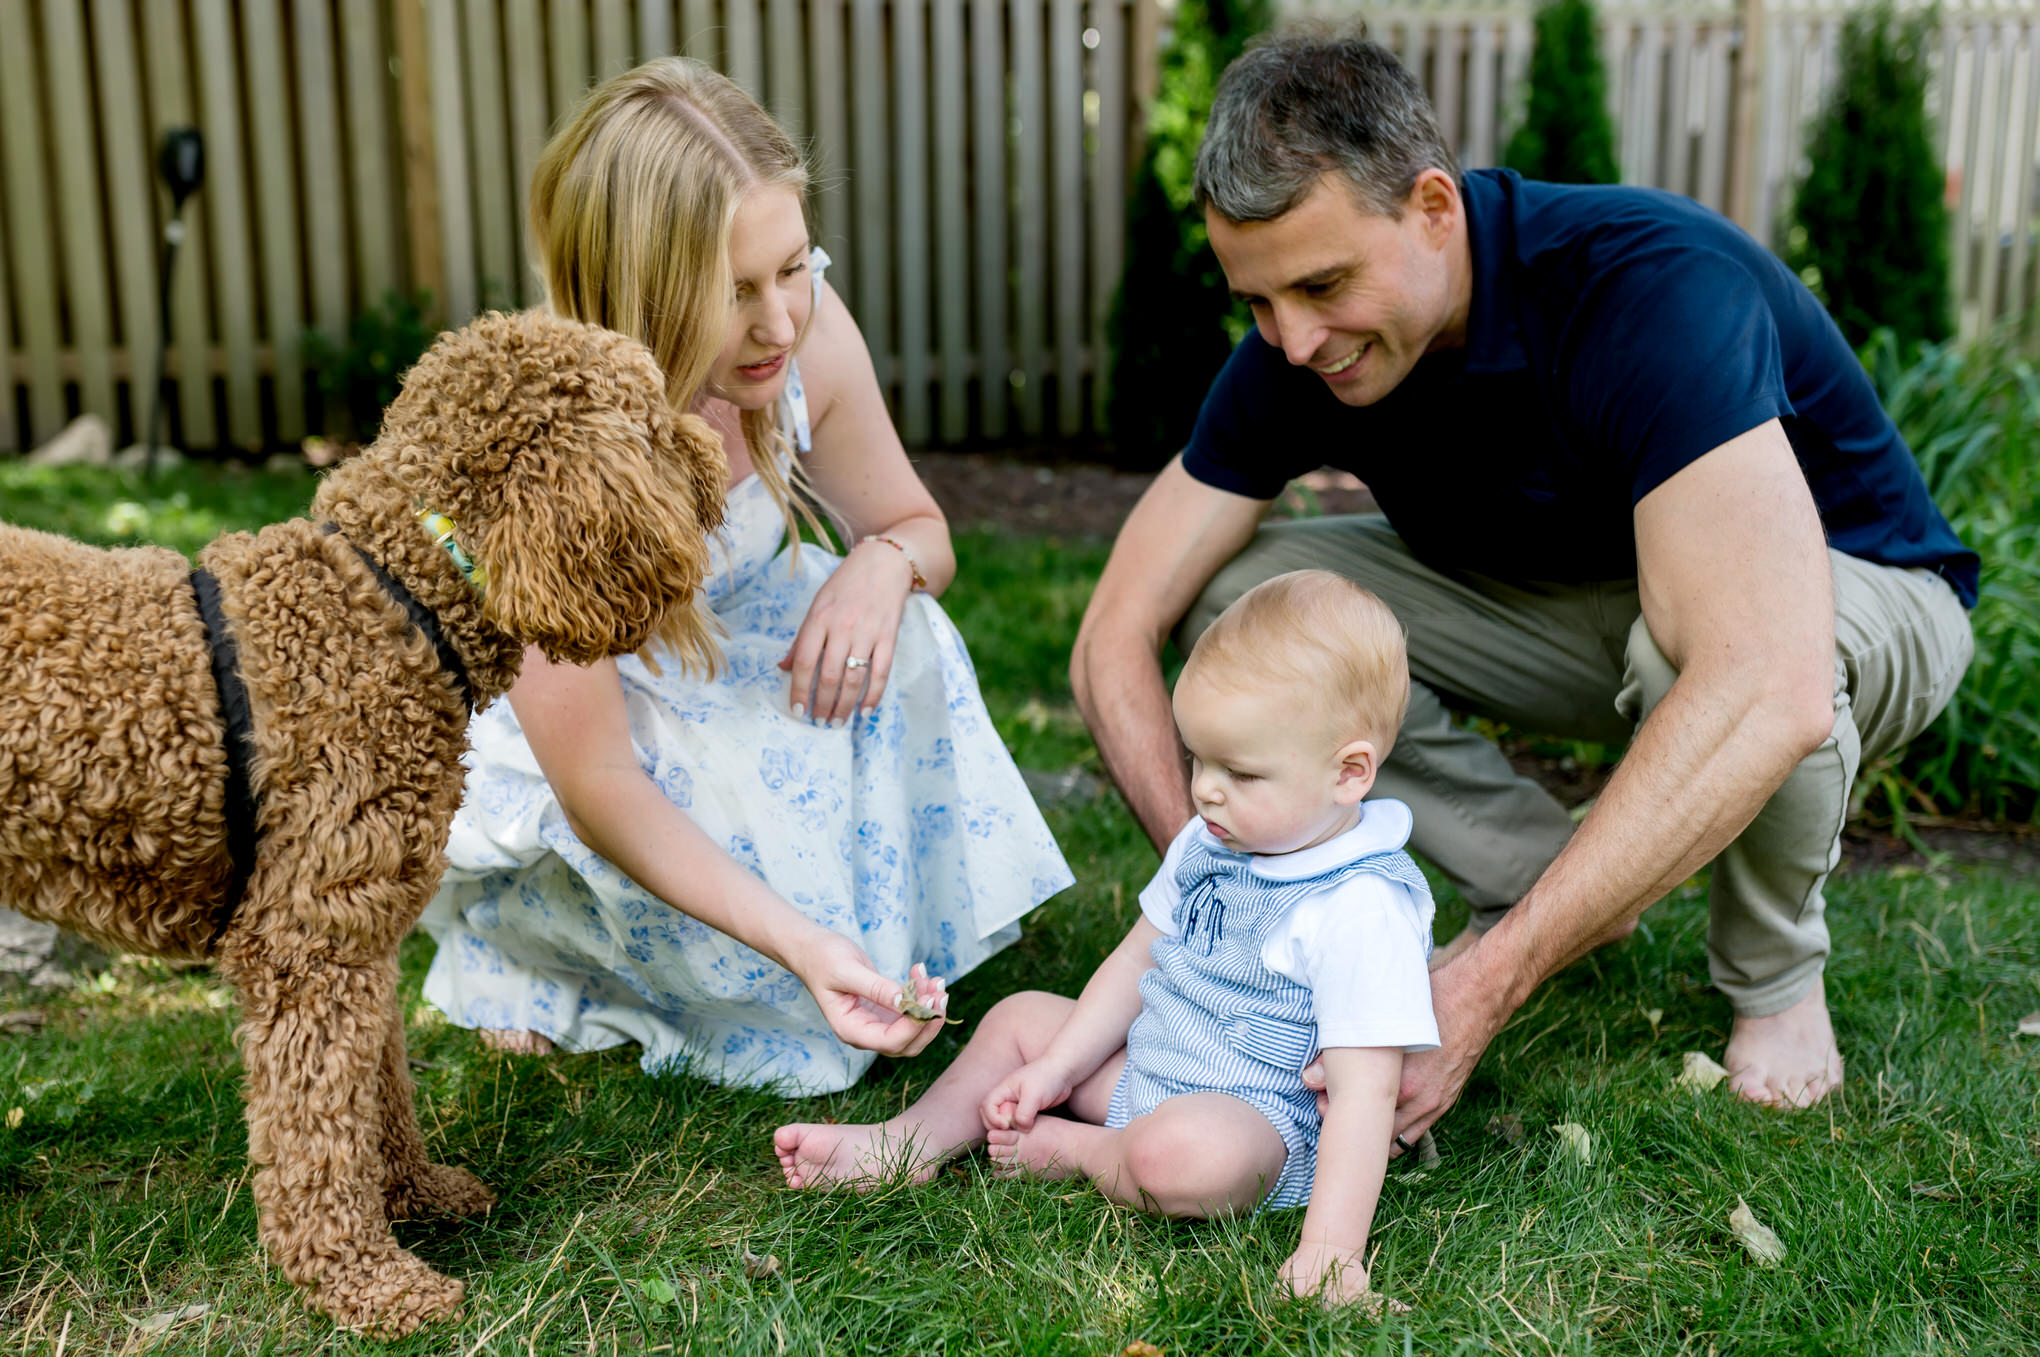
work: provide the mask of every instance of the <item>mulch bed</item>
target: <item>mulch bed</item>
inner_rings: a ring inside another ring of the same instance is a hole
[[[915,468],[955,528],[1000,527],[1016,531],[1108,540],[1114,537],[1134,504],[1153,479],[1153,473],[1123,471],[1103,464],[1063,460],[1021,449],[1014,452],[927,452],[914,456]],[[1323,471],[1297,482],[1276,513],[1301,513],[1313,497],[1320,512],[1341,514],[1371,511],[1374,499],[1351,474]]]
[[[1045,450],[1022,449],[1008,452],[929,452],[915,455],[915,467],[955,528],[993,528],[1109,541],[1153,478],[1152,473],[1124,471],[1097,463],[1064,460]],[[1935,852],[1960,862],[1992,863],[2040,875],[2040,833],[2026,827],[1954,822],[1915,825],[1918,836]],[[1582,766],[1572,759],[1541,756],[1518,744],[1503,749],[1519,772],[1536,779],[1570,808],[1599,795],[1612,770]],[[1330,514],[1369,512],[1377,506],[1363,485],[1350,475],[1325,470],[1294,484],[1275,514],[1282,516],[1314,511]],[[1930,865],[1913,845],[1887,827],[1854,822],[1842,839],[1843,869]]]

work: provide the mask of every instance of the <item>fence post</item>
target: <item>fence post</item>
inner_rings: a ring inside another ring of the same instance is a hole
[[[1757,154],[1758,108],[1763,57],[1764,0],[1740,0],[1741,47],[1737,68],[1733,134],[1731,142],[1727,214],[1758,240],[1767,239],[1767,225],[1754,220],[1759,196],[1757,179],[1763,171]]]
[[[430,74],[426,45],[423,0],[396,0],[393,14],[400,84],[400,122],[403,153],[404,216],[411,289],[430,293],[429,314],[436,326],[448,316],[431,111]]]

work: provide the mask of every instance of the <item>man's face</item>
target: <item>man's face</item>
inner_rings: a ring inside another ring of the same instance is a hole
[[[1260,335],[1293,363],[1316,372],[1341,402],[1355,407],[1373,404],[1394,389],[1427,351],[1464,343],[1463,270],[1453,264],[1465,254],[1463,209],[1449,175],[1426,170],[1397,219],[1362,208],[1343,179],[1328,173],[1296,207],[1269,222],[1233,223],[1207,209],[1208,235],[1234,294],[1250,305]]]

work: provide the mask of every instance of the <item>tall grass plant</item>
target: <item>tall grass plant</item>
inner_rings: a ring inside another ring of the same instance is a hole
[[[1968,346],[1950,342],[1925,344],[1912,351],[1900,336],[1886,329],[1874,335],[1862,354],[1881,400],[1916,454],[1930,490],[1960,537],[1982,557],[1981,597],[1973,615],[1976,657],[1950,707],[1909,747],[1865,770],[1862,791],[1871,806],[1900,822],[1921,814],[2033,823],[2040,819],[2040,372],[2006,335]]]

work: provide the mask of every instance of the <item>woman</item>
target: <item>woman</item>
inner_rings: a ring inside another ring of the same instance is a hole
[[[982,706],[961,640],[933,600],[955,573],[945,519],[912,470],[888,418],[860,332],[820,274],[828,259],[810,245],[802,198],[808,175],[792,142],[743,91],[705,66],[668,57],[599,86],[544,151],[532,186],[531,221],[552,308],[643,339],[663,365],[674,405],[699,413],[723,434],[731,486],[716,571],[701,600],[724,636],[719,658],[647,654],[575,669],[530,654],[509,700],[476,718],[465,803],[448,848],[452,867],[423,921],[440,944],[424,992],[454,1020],[513,1050],[593,1049],[636,1040],[648,1071],[682,1064],[708,1078],[809,1094],[852,1085],[878,1052],[916,1054],[937,1030],[895,1011],[902,975],[940,1007],[941,986],[1018,938],[1018,917],[1072,878]],[[799,541],[804,489],[829,509],[851,546],[843,557]]]

